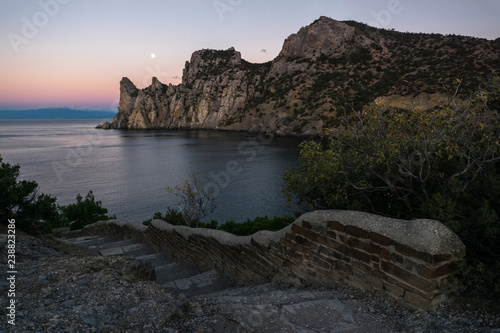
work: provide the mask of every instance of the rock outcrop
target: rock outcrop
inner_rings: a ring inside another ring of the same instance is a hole
[[[151,86],[139,91],[128,78],[123,78],[120,84],[120,102],[117,116],[113,119],[112,128],[128,128],[133,129],[156,128],[197,128],[214,129],[219,128],[222,123],[234,116],[237,111],[241,111],[244,107],[255,94],[255,86],[259,84],[261,79],[259,68],[253,71],[245,67],[251,65],[241,59],[241,54],[232,48],[224,51],[203,50],[193,53],[190,61],[186,63],[183,73],[182,84],[176,86],[162,84],[157,78],[153,78]]]
[[[457,105],[463,105],[466,98],[480,86],[484,86],[500,73],[500,52],[494,41],[469,37],[403,33],[373,28],[353,21],[341,22],[323,16],[286,39],[278,56],[271,62],[259,64],[250,63],[241,58],[241,54],[233,48],[225,50],[202,50],[194,52],[185,66],[181,85],[164,85],[155,77],[149,87],[140,90],[126,77],[120,83],[120,100],[117,114],[111,124],[106,124],[100,128],[141,129],[155,128],[174,129],[182,128],[240,130],[282,135],[317,134],[338,124],[337,114],[351,107],[358,109],[371,103],[404,109],[431,109],[450,102],[450,92],[454,90],[454,80],[459,77],[462,82]]]

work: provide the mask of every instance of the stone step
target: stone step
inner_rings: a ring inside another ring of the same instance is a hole
[[[146,255],[154,254],[156,251],[147,244],[143,243],[134,243],[136,244],[125,245],[127,246],[122,246],[123,251],[124,250],[125,254],[127,257],[136,258]]]
[[[223,275],[218,270],[214,269],[202,273],[185,278],[176,280],[164,285],[172,289],[172,291],[176,291],[183,294],[188,297],[205,294],[214,293],[214,292],[229,288],[234,286],[232,282]]]
[[[101,244],[105,242],[109,242],[109,238],[105,237],[95,236],[80,236],[82,237],[70,238],[59,238],[58,240],[65,243],[70,244],[81,246],[81,247],[86,248],[97,244]]]
[[[150,246],[144,243],[130,242],[114,242],[116,243],[103,244],[103,247],[97,247],[97,249],[101,248],[98,253],[104,256],[115,255],[123,255],[131,258],[135,258],[140,257],[146,255],[154,254],[155,252]]]
[[[115,248],[111,248],[100,250],[99,253],[100,255],[105,256],[124,255],[125,253],[122,247],[113,247]]]
[[[172,263],[172,262],[165,254],[156,252],[151,254],[147,254],[135,257],[138,260],[149,262],[154,268],[159,267]]]
[[[165,284],[170,283],[177,280],[190,277],[199,274],[203,272],[196,267],[180,261],[175,262],[168,262],[162,265],[155,266],[156,282],[160,284]]]
[[[101,250],[109,249],[111,248],[128,246],[129,245],[138,244],[138,241],[130,239],[128,240],[119,241],[115,241],[108,239],[107,239],[98,244],[92,244],[88,249],[97,251],[98,252]]]
[[[173,293],[181,293],[188,297],[204,294],[216,292],[233,286],[232,282],[216,270],[212,270],[204,272],[195,266],[181,261],[174,261],[168,258],[165,254],[157,252],[146,243],[141,243],[136,240],[131,239],[119,241],[115,241],[108,237],[90,236],[82,236],[73,238],[60,238],[59,240],[66,243],[80,246],[103,256],[114,256],[119,255],[132,258],[149,263],[155,272],[156,282],[170,288]]]

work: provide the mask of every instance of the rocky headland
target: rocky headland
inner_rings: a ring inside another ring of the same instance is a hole
[[[251,63],[241,58],[241,54],[233,48],[225,50],[201,50],[194,52],[183,70],[182,83],[178,85],[166,85],[154,77],[149,87],[138,89],[127,77],[121,80],[118,112],[112,121],[97,126],[106,129],[217,129],[281,135],[316,135],[338,125],[338,115],[353,109],[359,110],[365,105],[373,103],[403,110],[421,109],[426,110],[449,104],[460,107],[477,89],[487,87],[493,78],[500,74],[500,49],[498,41],[452,35],[405,33],[373,28],[361,23],[350,21],[340,22],[324,16],[285,39],[281,52],[275,59],[266,63]]]

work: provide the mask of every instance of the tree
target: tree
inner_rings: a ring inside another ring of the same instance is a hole
[[[38,195],[32,204],[27,207],[24,211],[21,218],[16,219],[18,220],[26,231],[30,233],[37,234],[49,233],[53,230],[51,229],[65,226],[58,205],[56,204],[57,198],[50,195],[44,194]]]
[[[356,209],[399,218],[433,218],[446,224],[459,235],[467,247],[469,263],[478,262],[493,269],[496,282],[500,282],[500,182],[500,143],[499,86],[496,82],[489,92],[481,91],[474,96],[467,108],[459,109],[453,105],[445,106],[429,112],[417,110],[410,112],[396,110],[381,106],[366,106],[361,113],[354,110],[341,118],[341,125],[320,141],[307,141],[302,144],[298,170],[286,172],[284,176],[284,192],[289,200],[297,199],[299,203],[309,209]],[[500,284],[496,283],[496,288],[500,293]]]
[[[42,233],[50,231],[53,225],[60,222],[60,218],[55,198],[45,194],[38,194],[38,184],[34,181],[18,180],[20,172],[20,166],[4,163],[0,154],[0,217],[1,223],[7,224],[8,219],[16,219],[16,225],[27,232],[35,234]]]
[[[102,220],[108,220],[112,217],[107,216],[108,210],[101,206],[101,201],[96,201],[93,192],[89,191],[84,200],[79,193],[76,198],[76,203],[61,207],[62,214],[65,220],[65,224],[70,226],[71,230],[81,229],[86,225]]]
[[[181,213],[186,225],[190,227],[199,227],[202,219],[212,213],[215,209],[217,205],[215,196],[204,188],[199,180],[197,172],[191,172],[191,178],[185,181],[182,185],[178,185],[173,188],[167,187],[167,191],[176,195],[181,200],[178,204],[181,208]]]
[[[82,228],[86,225],[97,221],[110,219],[112,217],[107,216],[107,209],[101,207],[101,202],[96,200],[91,190],[84,200],[79,193],[76,199],[77,203],[64,206],[60,206],[56,204],[57,198],[42,193],[38,194],[38,185],[35,181],[17,180],[20,173],[20,165],[13,166],[8,163],[4,163],[0,154],[0,215],[1,223],[7,224],[8,219],[16,219],[16,226],[25,231],[32,234],[38,234],[51,232],[52,228],[56,228],[70,226],[72,230]]]
[[[4,163],[0,154],[0,216],[2,223],[7,223],[7,218],[14,218],[24,210],[28,206],[33,203],[36,197],[38,185],[36,182],[23,180],[19,182],[17,179],[20,173],[20,166],[18,165],[13,166],[8,163]]]
[[[290,200],[296,194],[300,203],[311,209],[350,205],[384,214],[394,215],[394,207],[400,214],[411,217],[421,209],[423,204],[429,202],[434,194],[439,193],[447,198],[463,194],[476,181],[480,181],[490,174],[496,174],[500,157],[500,120],[498,111],[489,109],[486,94],[479,94],[466,110],[457,110],[447,106],[431,112],[416,110],[412,112],[402,112],[384,107],[367,107],[361,112],[352,111],[352,115],[343,117],[342,126],[336,129],[333,135],[324,138],[323,142],[311,141],[302,143],[299,170],[285,173],[285,192]]]

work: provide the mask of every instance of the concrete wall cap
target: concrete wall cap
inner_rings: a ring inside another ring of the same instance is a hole
[[[265,230],[259,231],[249,237],[252,237],[254,241],[262,246],[268,246],[272,244],[273,243],[280,242],[290,230],[292,226],[293,223],[278,231],[273,231]]]
[[[192,228],[185,226],[180,226],[172,225],[162,220],[153,220],[151,223],[153,226],[155,228],[166,231],[172,231],[174,230],[181,235],[187,240],[190,236],[200,235],[198,236],[209,237],[216,239],[220,243],[224,245],[239,245],[250,244],[251,236],[238,236],[224,231],[212,229],[200,228]]]
[[[307,213],[299,217],[294,223],[301,223],[305,220],[313,225],[323,224],[329,221],[336,221],[346,226],[353,226],[358,227],[369,232],[374,232],[389,238],[400,244],[405,245],[418,251],[425,252],[433,255],[447,253],[453,253],[461,258],[465,253],[465,246],[456,234],[443,224],[437,221],[428,219],[404,220],[385,217],[373,214],[356,211],[324,210]]]
[[[432,255],[450,253],[462,258],[465,253],[465,247],[457,235],[443,224],[437,221],[428,219],[404,220],[385,217],[373,214],[356,211],[330,210],[324,210],[305,213],[290,225],[276,232],[264,230],[258,232],[251,236],[238,236],[219,230],[172,225],[162,220],[154,220],[150,223],[154,228],[170,232],[174,230],[186,239],[196,235],[213,238],[225,245],[240,245],[251,244],[252,239],[262,246],[268,246],[273,243],[281,241],[287,233],[291,232],[292,224],[301,225],[305,220],[312,225],[324,225],[329,221],[336,221],[345,226],[355,226],[369,232],[374,232],[389,238],[400,244],[407,246],[418,251],[428,253]],[[100,221],[84,227],[88,229],[108,224],[114,224],[121,227],[125,227],[142,232],[149,228],[141,224],[118,220]]]
[[[133,229],[139,232],[144,232],[147,228],[147,226],[135,222],[131,222],[123,220],[118,219],[114,219],[112,220],[103,220],[84,226],[83,230],[84,229],[90,230],[97,227],[102,226],[109,225],[113,225],[113,224],[120,227],[125,227],[125,226],[131,229]]]
[[[133,222],[117,219],[114,220],[112,220],[106,221],[110,224],[115,224],[121,227],[126,226],[131,229],[137,230],[137,231],[141,232],[148,228],[144,225],[139,223]]]

